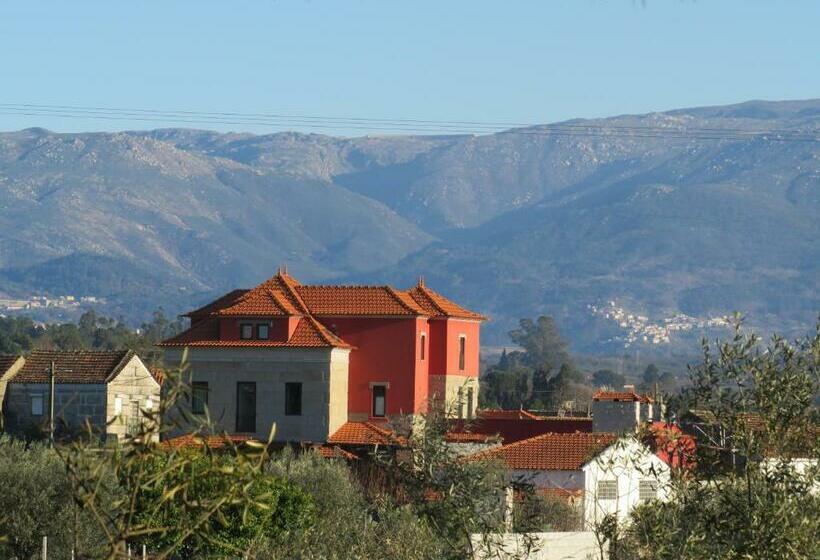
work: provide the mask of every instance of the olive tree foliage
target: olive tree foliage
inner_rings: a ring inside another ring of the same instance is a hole
[[[252,551],[252,557],[261,560],[288,559],[343,560],[390,560],[396,558],[412,560],[424,560],[441,558],[441,544],[428,524],[416,516],[411,507],[398,504],[384,495],[372,501],[367,500],[363,489],[349,467],[340,459],[330,460],[312,452],[296,454],[286,449],[282,453],[272,456],[266,468],[268,472],[309,494],[315,509],[314,521],[288,533],[286,537],[259,542]]]
[[[89,517],[73,499],[72,486],[63,464],[55,452],[40,442],[28,443],[3,437],[0,441],[0,534],[5,536],[0,541],[0,557],[12,560],[26,560],[40,556],[43,535],[48,535],[50,554],[56,558],[70,558],[72,549],[76,550],[78,558],[97,554],[103,549],[104,536],[90,521]],[[102,492],[109,493],[113,481],[109,478],[102,485]]]
[[[702,363],[690,369],[691,385],[684,393],[682,401],[700,420],[695,470],[675,479],[669,503],[652,502],[636,509],[629,524],[620,528],[609,522],[603,531],[610,540],[612,557],[619,559],[681,559],[720,558],[815,559],[820,557],[820,475],[817,468],[820,451],[817,402],[820,361],[820,324],[814,334],[792,343],[776,336],[764,348],[758,336],[745,332],[738,317],[732,339],[712,345],[704,342]]]
[[[308,522],[310,507],[308,498],[265,472],[268,446],[261,442],[240,451],[225,437],[225,446],[217,455],[203,443],[199,451],[167,449],[156,443],[157,431],[168,432],[181,423],[189,431],[206,436],[215,434],[209,416],[200,417],[189,414],[187,404],[190,393],[185,367],[177,371],[166,372],[161,407],[141,411],[145,419],[135,434],[114,448],[100,448],[89,428],[89,437],[75,440],[72,444],[54,447],[70,480],[71,496],[82,508],[92,526],[103,535],[102,553],[98,557],[111,560],[128,557],[128,544],[146,543],[154,559],[198,557],[207,558],[242,557],[263,534],[283,533]],[[103,482],[112,478],[116,483],[115,492],[108,492]]]
[[[404,423],[399,422],[395,424],[396,445],[389,449],[377,449],[374,458],[379,480],[371,480],[367,489],[371,496],[379,492],[404,505],[423,523],[429,527],[439,544],[439,558],[456,558],[473,557],[475,552],[471,535],[480,535],[484,538],[506,530],[505,501],[511,482],[504,466],[495,461],[463,456],[447,442],[448,421],[441,411],[445,409],[433,401],[428,408],[428,414]],[[521,552],[525,556],[529,548]]]

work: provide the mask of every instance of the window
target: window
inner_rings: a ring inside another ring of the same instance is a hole
[[[372,389],[373,391],[373,396],[372,417],[384,417],[386,409],[386,386],[382,385],[374,385]]]
[[[473,418],[474,402],[474,388],[470,386],[467,390],[467,418]]]
[[[44,413],[44,397],[41,393],[37,395],[31,395],[31,414],[34,416],[42,416]]]
[[[261,340],[267,340],[269,337],[269,324],[257,324],[257,338]]]
[[[613,500],[617,499],[617,480],[600,480],[597,484],[597,498],[601,500]]]
[[[236,432],[256,432],[256,382],[237,382],[237,405]]]
[[[426,344],[426,334],[422,333],[420,337],[420,360],[425,360],[426,348],[425,350]]]
[[[651,480],[641,480],[639,483],[639,500],[642,501],[652,500],[657,498],[657,491],[658,485],[657,481]]]
[[[191,403],[191,412],[194,414],[204,414],[208,403],[209,387],[208,382],[192,382]]]
[[[128,435],[134,436],[140,433],[142,426],[142,422],[139,401],[135,400],[130,403],[130,413],[127,417],[126,424],[126,431]]]
[[[285,383],[285,415],[294,416],[300,416],[302,413],[302,383],[296,382]]]
[[[466,338],[463,334],[459,338],[459,370],[463,371],[465,368]]]
[[[463,420],[464,416],[464,402],[463,387],[459,387],[458,390],[457,402],[458,410],[458,418]]]
[[[114,400],[114,415],[119,417],[122,413],[122,397],[118,396],[116,396]]]
[[[253,338],[253,325],[248,323],[244,323],[240,325],[240,338],[244,340],[248,340]]]

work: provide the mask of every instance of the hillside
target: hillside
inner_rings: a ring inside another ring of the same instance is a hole
[[[588,306],[609,302],[657,320],[682,312],[698,319],[743,310],[757,327],[795,333],[811,325],[820,306],[820,142],[778,142],[756,135],[711,139],[722,130],[817,132],[820,127],[820,100],[797,102],[761,102],[565,123],[579,128],[571,134],[556,134],[547,126],[482,136],[341,138],[287,133],[260,136],[177,129],[103,134],[57,134],[38,129],[0,134],[0,292],[13,297],[39,292],[106,297],[110,311],[136,318],[160,304],[175,311],[230,287],[252,285],[284,262],[304,281],[387,281],[406,286],[422,273],[433,287],[493,317],[484,339],[497,344],[517,317],[546,312],[556,315],[579,349],[598,350],[618,348],[618,324],[591,313]],[[636,132],[647,126],[677,130],[681,127],[718,132],[689,135],[647,135]]]

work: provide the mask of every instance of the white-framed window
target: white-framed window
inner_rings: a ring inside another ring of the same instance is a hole
[[[599,500],[617,500],[617,480],[599,480],[597,483],[597,490],[596,495]]]
[[[31,412],[32,416],[42,416],[44,413],[44,395],[40,394],[31,395]]]
[[[658,485],[657,481],[653,480],[641,480],[639,483],[639,500],[642,501],[652,500],[657,498],[657,493]]]
[[[115,396],[114,403],[114,416],[118,416],[122,414],[122,407],[123,401],[121,396]]]
[[[466,361],[466,335],[459,335],[459,370],[462,371],[465,369]]]

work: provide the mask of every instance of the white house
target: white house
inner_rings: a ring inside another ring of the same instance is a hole
[[[648,448],[630,436],[621,438],[609,433],[550,433],[523,440],[474,455],[473,459],[502,460],[509,470],[511,480],[532,485],[540,495],[563,498],[581,509],[582,526],[588,529],[609,513],[617,514],[619,520],[624,520],[635,505],[647,499],[666,499],[670,478],[670,468]]]
[[[582,466],[584,477],[584,522],[589,528],[609,514],[616,514],[618,521],[624,521],[634,507],[642,502],[655,499],[664,500],[668,498],[670,487],[670,467],[647,447],[632,437],[625,437],[615,441]]]

